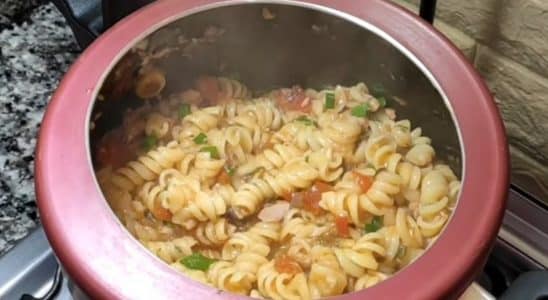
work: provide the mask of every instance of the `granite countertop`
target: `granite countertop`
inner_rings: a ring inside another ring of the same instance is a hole
[[[45,108],[60,79],[77,56],[80,51],[70,30],[62,16],[52,4],[40,4],[39,0],[33,1],[3,0],[0,4],[0,256],[9,250],[19,240],[23,238],[40,223],[35,201],[33,177],[34,165],[34,156],[37,134]]]

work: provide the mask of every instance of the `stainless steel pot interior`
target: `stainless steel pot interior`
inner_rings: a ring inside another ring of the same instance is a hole
[[[306,87],[319,88],[335,84],[350,85],[363,81],[369,86],[382,86],[388,96],[389,105],[397,110],[398,118],[410,118],[413,127],[420,126],[426,136],[431,137],[439,159],[449,163],[459,176],[462,172],[462,159],[458,133],[449,108],[429,77],[421,71],[418,65],[401,51],[401,45],[394,45],[370,30],[372,26],[367,24],[357,24],[343,17],[315,8],[278,4],[245,3],[208,9],[179,19],[155,31],[146,38],[149,47],[159,50],[177,45],[183,35],[187,39],[203,37],[207,28],[214,26],[225,31],[218,38],[204,42],[196,42],[184,51],[175,51],[163,58],[154,60],[153,64],[165,72],[167,83],[162,95],[184,90],[192,85],[194,79],[203,74],[235,77],[254,90],[265,90],[297,84]],[[93,149],[102,135],[107,131],[120,125],[122,112],[129,107],[136,107],[143,104],[143,100],[136,97],[133,91],[120,95],[116,88],[135,79],[141,60],[130,51],[123,56],[107,77],[100,94],[106,101],[96,101],[91,117],[94,123],[90,136],[90,144]],[[116,78],[114,72],[130,66],[130,78]]]

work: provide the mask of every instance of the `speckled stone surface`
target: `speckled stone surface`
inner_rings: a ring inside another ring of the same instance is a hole
[[[45,0],[0,0],[0,28],[8,26],[14,22],[18,22],[21,20],[25,19],[30,12],[39,5],[45,2]]]
[[[0,255],[6,252],[19,240],[27,235],[39,222],[35,201],[33,178],[34,154],[37,134],[46,105],[59,80],[80,52],[70,30],[61,15],[52,4],[44,4],[33,8],[20,19],[13,21],[9,24],[0,26]],[[1,8],[16,1],[2,0]]]

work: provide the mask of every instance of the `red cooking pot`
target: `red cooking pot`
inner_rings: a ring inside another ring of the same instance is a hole
[[[294,83],[315,85],[362,81],[382,83],[398,100],[396,110],[421,126],[433,140],[439,156],[453,166],[462,177],[462,190],[454,213],[438,240],[416,261],[387,280],[362,291],[333,297],[337,299],[443,299],[458,297],[480,271],[495,238],[503,215],[508,184],[508,150],[503,126],[493,99],[482,80],[465,58],[450,42],[423,20],[386,1],[327,0],[293,1],[276,0],[260,1],[167,0],[156,2],[130,15],[103,34],[81,55],[60,84],[48,108],[41,128],[36,158],[36,190],[41,219],[50,243],[65,271],[90,298],[107,299],[236,299],[241,297],[206,286],[181,275],[152,255],[133,238],[117,219],[102,195],[95,177],[91,151],[102,132],[119,124],[124,101],[96,101],[99,90],[125,83],[110,72],[131,60],[128,50],[139,41],[170,26],[192,33],[210,23],[226,29],[227,38],[199,51],[191,58],[183,58],[165,65],[167,82],[188,81],[196,75],[216,71],[218,58],[226,59],[228,68],[236,68],[245,82],[259,89],[269,85],[288,86]],[[265,5],[278,16],[275,21],[265,23],[260,13]],[[95,119],[99,110],[103,118]]]

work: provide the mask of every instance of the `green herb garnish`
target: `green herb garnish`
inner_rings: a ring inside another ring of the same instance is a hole
[[[370,90],[371,96],[372,94],[375,98],[379,98],[385,96],[386,92],[384,87],[382,84],[378,84],[378,83],[371,86]]]
[[[212,264],[216,262],[216,260],[206,257],[199,253],[194,253],[181,259],[180,262],[182,264],[189,269],[196,270],[207,271]]]
[[[379,97],[377,99],[379,103],[380,107],[381,108],[385,107],[387,105],[387,101],[385,97],[383,96]]]
[[[235,175],[236,169],[235,167],[231,167],[225,166],[225,170],[227,174],[231,177]]]
[[[368,103],[365,103],[352,108],[351,113],[353,116],[358,117],[364,118],[367,117],[369,110],[369,106],[366,104]]]
[[[200,133],[200,134],[196,136],[193,140],[196,144],[206,144],[207,142],[207,135],[203,134],[205,133]]]
[[[329,92],[325,94],[325,101],[324,108],[327,109],[333,109],[335,106],[335,97],[334,93],[330,92]]]
[[[183,103],[179,109],[179,116],[181,119],[185,117],[191,113],[191,108],[189,104],[185,103],[184,104]]]
[[[397,252],[396,256],[401,259],[401,258],[405,257],[407,251],[407,247],[402,245],[400,245]]]
[[[219,159],[220,158],[218,150],[215,146],[207,146],[200,149],[201,152],[209,152],[211,158],[215,159]]]
[[[297,118],[296,121],[302,122],[304,125],[309,126],[317,126],[317,125],[316,121],[312,120],[305,116],[301,116]]]
[[[378,231],[383,225],[383,220],[381,216],[375,216],[370,223],[369,223],[365,225],[365,229],[366,233],[370,233]]]
[[[395,127],[396,127],[403,131],[409,131],[409,128],[406,126],[399,124],[395,125]]]
[[[145,151],[148,151],[154,148],[157,144],[157,138],[153,135],[148,135],[150,136],[146,136],[144,140],[142,145]]]

